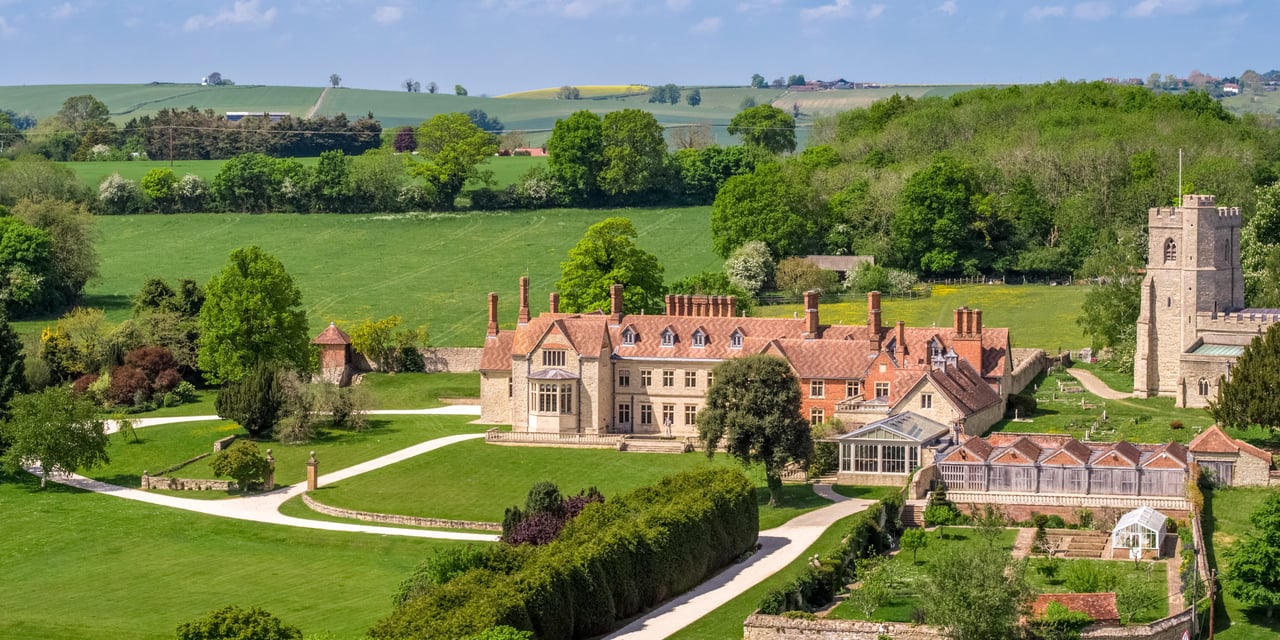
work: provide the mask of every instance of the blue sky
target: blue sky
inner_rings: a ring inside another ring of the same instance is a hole
[[[347,87],[394,89],[408,77],[449,88],[460,82],[476,96],[567,84],[675,83],[680,84],[745,84],[753,72],[771,78],[801,72],[809,79],[835,78],[892,83],[1003,83],[1108,77],[1145,77],[1153,72],[1183,76],[1196,69],[1219,77],[1280,67],[1280,56],[1267,32],[1280,22],[1278,0],[877,0],[492,0],[413,2],[393,0],[155,0],[0,0],[0,84],[191,82],[214,70],[242,84],[324,85],[332,71],[341,74]]]

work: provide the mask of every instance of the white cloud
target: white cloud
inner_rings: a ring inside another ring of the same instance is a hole
[[[1141,0],[1126,11],[1126,16],[1143,18],[1161,14],[1183,14],[1195,11],[1205,6],[1239,5],[1239,0]]]
[[[0,16],[0,37],[10,37],[17,34],[17,29],[10,25],[8,21],[4,17]]]
[[[707,17],[693,25],[690,30],[691,33],[712,33],[718,31],[721,25],[721,17]]]
[[[65,2],[56,6],[50,11],[49,16],[54,19],[65,19],[70,17],[76,13],[77,9],[69,2]]]
[[[958,8],[956,0],[946,0],[935,8],[935,11],[948,15],[956,15]]]
[[[189,17],[184,24],[184,30],[191,31],[214,27],[225,24],[259,26],[267,26],[273,22],[277,14],[277,10],[273,7],[263,10],[259,9],[259,0],[236,0],[231,8],[223,10],[212,16],[200,14]]]
[[[1048,18],[1065,16],[1067,12],[1065,7],[1058,5],[1052,6],[1034,6],[1027,10],[1025,14],[1026,19],[1030,21],[1039,21]]]
[[[806,20],[817,20],[842,17],[846,17],[852,14],[853,8],[851,0],[835,0],[831,4],[821,5],[815,7],[807,8],[801,10],[801,17]]]
[[[666,5],[670,10],[678,12],[683,11],[692,5],[692,0],[666,0]]]
[[[786,0],[742,0],[737,5],[736,10],[741,13],[751,13],[762,12],[780,6]]]
[[[1101,20],[1112,15],[1114,11],[1108,3],[1104,2],[1091,1],[1078,3],[1073,9],[1072,14],[1075,18],[1085,20]]]
[[[398,6],[383,5],[376,8],[371,19],[381,24],[392,24],[401,20],[404,14],[403,8]]]
[[[883,4],[873,4],[868,9],[866,13],[866,18],[872,19],[880,17],[884,12],[887,6]]]

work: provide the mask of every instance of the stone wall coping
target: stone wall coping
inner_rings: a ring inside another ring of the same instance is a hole
[[[422,527],[452,529],[467,529],[489,531],[501,531],[503,526],[499,523],[428,518],[391,514],[385,514],[352,510],[329,506],[318,502],[307,493],[302,493],[302,501],[307,507],[321,514],[370,522],[407,525]]]

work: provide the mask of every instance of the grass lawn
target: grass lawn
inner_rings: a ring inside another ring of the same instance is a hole
[[[346,329],[363,319],[399,315],[407,326],[428,325],[433,345],[480,346],[484,337],[488,290],[501,293],[501,327],[514,329],[518,304],[517,281],[524,274],[530,275],[532,310],[536,314],[547,309],[547,296],[560,276],[560,264],[590,225],[612,216],[628,216],[637,227],[639,246],[657,254],[669,282],[707,269],[720,269],[723,261],[711,251],[709,206],[666,209],[560,210],[510,213],[446,213],[386,215],[260,215],[216,214],[109,216],[96,218],[102,274],[86,288],[84,305],[104,308],[109,321],[119,322],[131,316],[130,300],[148,277],[162,276],[170,280],[186,277],[205,282],[224,265],[232,249],[255,244],[279,258],[298,285],[313,335],[334,320]],[[21,334],[31,335],[49,324],[48,318],[12,323]]]
[[[478,373],[435,373],[431,374],[411,373],[390,374],[370,373],[364,376],[361,386],[367,388],[374,398],[374,409],[418,409],[445,406],[440,397],[463,398],[480,398],[480,377]]]
[[[902,491],[902,487],[863,486],[855,485],[833,485],[833,490],[838,494],[850,498],[874,500],[879,501],[898,494]]]
[[[668,474],[709,465],[738,464],[723,454],[710,461],[702,454],[643,454],[594,449],[570,449],[489,445],[481,441],[467,441],[319,489],[314,495],[321,504],[382,513],[478,521],[501,522],[505,507],[523,504],[530,485],[545,480],[555,481],[566,496],[595,485],[607,498],[653,482]],[[780,508],[761,507],[760,529],[772,528],[797,515],[829,503],[812,492],[810,485],[788,485]],[[761,502],[768,502],[762,476],[751,475],[758,483]]]
[[[333,633],[335,639],[361,637],[371,624],[391,611],[391,598],[399,582],[432,551],[461,543],[396,537],[316,531],[225,519],[87,493],[54,484],[44,491],[36,491],[37,478],[24,474],[18,477],[0,477],[0,583],[5,585],[4,614],[0,616],[0,637],[54,640],[172,639],[177,625],[229,604],[263,607],[309,634]]]
[[[147,412],[127,415],[126,417],[133,418],[180,417],[193,416],[216,415],[215,403],[217,395],[217,388],[196,390],[196,401],[172,407],[163,407]],[[108,412],[108,416],[114,415],[114,412]]]
[[[278,442],[257,442],[260,451],[271,448],[276,461],[276,482],[280,485],[305,481],[306,463],[311,451],[316,452],[322,474],[340,469],[396,451],[427,440],[452,434],[481,431],[483,427],[468,424],[470,416],[375,416],[370,418],[370,428],[362,433],[333,429],[322,429],[316,441],[302,445],[285,445]],[[229,421],[212,421],[155,426],[136,430],[141,442],[126,441],[122,435],[112,435],[109,451],[111,464],[84,473],[90,477],[121,486],[138,487],[142,470],[154,472],[212,450],[213,441],[229,435],[244,435],[244,430]],[[212,455],[175,472],[173,476],[187,478],[215,478],[209,467]],[[203,497],[226,495],[212,492],[182,492]]]
[[[1036,561],[1032,561],[1027,573],[1028,580],[1037,591],[1043,593],[1067,593],[1071,591],[1065,586],[1063,576],[1068,572],[1072,563],[1096,563],[1105,565],[1124,577],[1138,576],[1148,583],[1153,590],[1167,596],[1168,590],[1166,561],[1151,563],[1143,562],[1137,567],[1130,561],[1114,561],[1079,559],[1065,559],[1055,579],[1049,580],[1035,569]],[[1145,610],[1134,617],[1133,624],[1143,624],[1164,618],[1168,615],[1168,600],[1166,596],[1157,606]]]
[[[1276,489],[1256,488],[1233,488],[1233,489],[1205,491],[1206,503],[1203,521],[1206,545],[1210,560],[1220,573],[1229,569],[1221,558],[1221,552],[1234,541],[1252,528],[1248,516]],[[1215,636],[1224,640],[1273,640],[1280,635],[1280,616],[1267,620],[1264,608],[1248,608],[1239,601],[1224,592],[1215,614]]]
[[[923,579],[928,566],[939,556],[944,548],[956,546],[971,548],[987,544],[978,534],[976,529],[949,526],[945,530],[946,538],[940,538],[937,531],[931,532],[927,547],[918,551],[913,565],[913,555],[908,552],[900,552],[890,561],[903,567],[906,578],[906,584],[889,603],[876,610],[869,619],[878,621],[911,622],[913,610],[921,606],[920,598],[911,592],[912,584]],[[863,615],[846,601],[836,606],[826,617],[835,619],[865,619]],[[997,540],[996,544],[1003,549],[1011,550],[1017,534],[1017,529],[1006,529]]]
[[[991,327],[1010,327],[1013,346],[1045,349],[1049,353],[1089,346],[1076,323],[1087,288],[1078,286],[1012,285],[934,285],[930,297],[910,299],[885,297],[882,302],[882,319],[887,326],[902,320],[912,327],[952,326],[954,309],[964,306],[983,310],[983,325]],[[822,303],[820,316],[823,323],[865,325],[867,317],[866,296],[856,296],[850,302]],[[805,312],[800,303],[757,307],[756,315],[776,317],[791,317]]]
[[[1114,390],[1129,393],[1133,391],[1133,373],[1121,371],[1116,364],[1110,361],[1100,361],[1096,363],[1075,362],[1072,367],[1089,371],[1099,378],[1109,387]]]
[[[1031,422],[1002,421],[991,427],[993,431],[1052,433],[1065,433],[1083,439],[1087,430],[1105,411],[1107,418],[1104,428],[1089,437],[1094,440],[1111,441],[1123,439],[1139,443],[1188,442],[1200,431],[1214,422],[1204,409],[1177,409],[1172,398],[1165,398],[1104,400],[1087,392],[1067,394],[1058,391],[1058,383],[1079,385],[1072,376],[1063,372],[1045,374],[1032,383],[1039,386],[1034,393],[1038,403],[1035,414],[1029,417]],[[1251,438],[1256,437],[1248,432],[1234,431],[1233,436]],[[1173,429],[1169,424],[1179,420],[1184,426],[1180,429]],[[1086,409],[1081,406],[1082,401],[1095,407]]]

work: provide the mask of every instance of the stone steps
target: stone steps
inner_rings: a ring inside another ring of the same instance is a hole
[[[686,453],[688,450],[688,445],[684,441],[674,440],[647,439],[628,438],[624,440],[623,451],[641,453],[655,453],[678,454]]]

